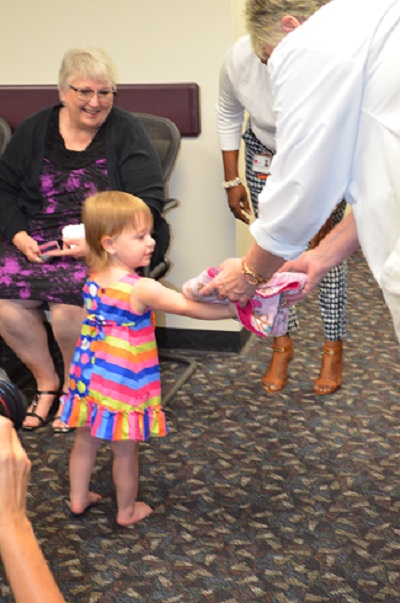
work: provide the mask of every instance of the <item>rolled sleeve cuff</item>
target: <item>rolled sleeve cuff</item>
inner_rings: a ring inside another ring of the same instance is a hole
[[[283,243],[275,238],[268,232],[260,219],[258,219],[250,226],[250,231],[256,242],[262,249],[286,260],[296,259],[308,246],[290,245]]]
[[[240,130],[239,132],[223,133],[219,132],[219,137],[220,149],[223,151],[239,150],[241,145],[241,141],[242,135]]]

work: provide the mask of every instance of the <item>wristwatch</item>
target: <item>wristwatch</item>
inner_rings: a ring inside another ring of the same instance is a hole
[[[245,258],[242,258],[241,269],[241,273],[245,280],[251,285],[259,285],[263,284],[267,282],[267,280],[262,277],[254,271],[249,268],[246,263]]]

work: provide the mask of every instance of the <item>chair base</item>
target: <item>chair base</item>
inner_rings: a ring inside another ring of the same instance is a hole
[[[168,406],[169,403],[176,394],[181,387],[188,381],[196,369],[197,365],[196,361],[192,357],[188,357],[177,355],[173,353],[165,352],[159,352],[159,360],[166,360],[177,363],[187,365],[187,367],[181,376],[167,392],[165,395],[162,395],[162,404],[164,408]]]

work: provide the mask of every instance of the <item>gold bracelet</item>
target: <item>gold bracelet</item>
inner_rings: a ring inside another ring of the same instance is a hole
[[[243,257],[241,264],[241,274],[249,284],[254,285],[259,285],[263,284],[268,281],[265,279],[256,272],[252,270],[247,266],[245,257]]]

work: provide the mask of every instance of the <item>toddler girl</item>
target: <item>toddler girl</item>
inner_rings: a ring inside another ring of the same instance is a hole
[[[152,279],[139,276],[134,270],[149,265],[155,244],[152,234],[152,217],[150,209],[143,201],[127,193],[107,191],[95,194],[84,202],[83,215],[88,252],[89,277],[84,286],[83,293],[86,312],[71,367],[69,389],[62,402],[63,408],[61,418],[69,426],[78,428],[70,459],[70,509],[73,514],[80,515],[101,500],[100,494],[90,491],[89,487],[97,451],[103,440],[110,440],[113,454],[112,474],[116,490],[117,510],[116,522],[122,526],[129,526],[147,517],[153,510],[144,502],[137,501],[139,476],[138,457],[139,441],[165,436],[168,431],[160,396],[160,376],[152,309],[207,320],[225,319],[236,316],[234,304],[210,304],[194,301]]]

